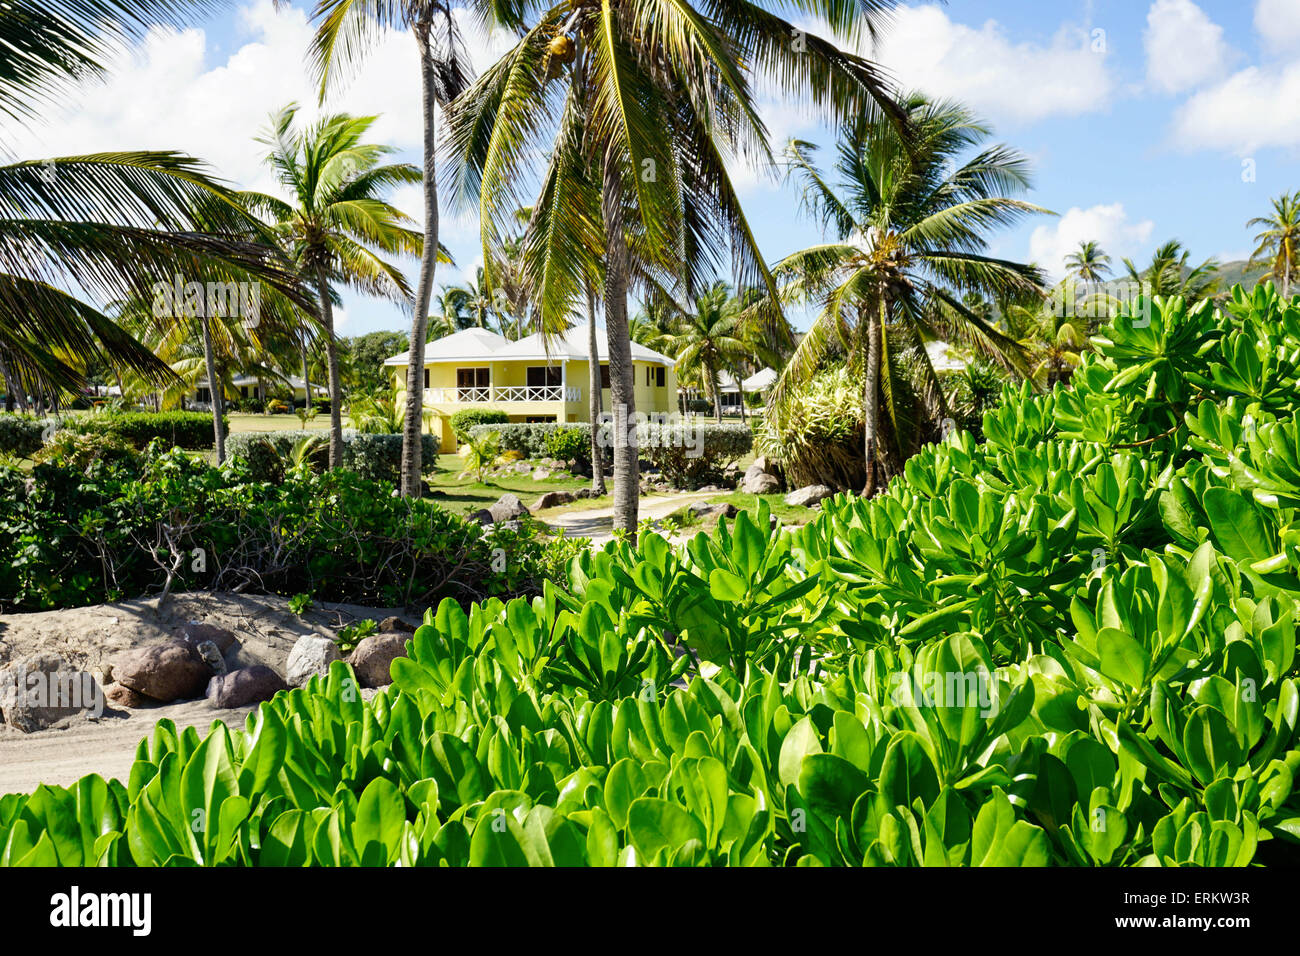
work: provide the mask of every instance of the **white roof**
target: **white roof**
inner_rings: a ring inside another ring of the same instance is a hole
[[[304,380],[299,376],[290,376],[286,379],[273,376],[264,376],[261,381],[272,386],[278,383],[287,383],[291,389],[304,388]],[[258,384],[259,380],[256,376],[242,375],[232,379],[232,385],[236,387]],[[313,383],[312,388],[313,392],[324,394],[327,390],[324,385]],[[206,387],[206,380],[198,382],[198,387]]]
[[[489,330],[475,327],[457,332],[429,342],[425,350],[425,363],[473,360],[494,358],[503,347],[512,344],[509,340],[498,334]],[[399,366],[406,365],[409,353],[404,351],[385,360],[384,366]]]
[[[939,339],[925,343],[925,347],[932,365],[936,371],[954,371],[963,369],[967,367],[967,362],[959,356],[952,353],[951,345]]]
[[[778,376],[776,372],[769,368],[764,368],[743,380],[742,384],[745,392],[755,392],[764,390],[776,382]],[[732,392],[739,391],[735,378],[730,372],[724,370],[719,372],[719,385],[722,391]]]

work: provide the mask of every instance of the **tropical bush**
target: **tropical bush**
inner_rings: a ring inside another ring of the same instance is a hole
[[[505,412],[494,409],[469,408],[458,411],[451,416],[450,423],[454,434],[460,442],[467,441],[472,429],[476,426],[491,426],[506,424],[509,420]]]
[[[529,600],[441,601],[392,666],[393,686],[364,701],[346,664],[262,706],[239,732],[218,725],[205,737],[160,721],[124,783],[97,778],[0,799],[0,864],[803,865],[1229,865],[1300,863],[1300,711],[1294,616],[1300,595],[1300,425],[1300,298],[1284,305],[1268,285],[1248,296],[1238,290],[1223,312],[1158,298],[1142,323],[1124,315],[1107,327],[1067,388],[1042,395],[1010,388],[984,421],[985,444],[960,431],[923,449],[881,496],[831,498],[812,522],[794,532],[770,527],[765,504],[675,549],[651,532],[571,559],[568,580]],[[196,810],[215,825],[191,827]]]
[[[67,429],[58,429],[51,437],[31,458],[35,463],[57,465],[79,472],[85,472],[97,463],[117,464],[130,462],[139,456],[139,452],[118,435],[111,432],[77,432]]]
[[[52,420],[13,413],[0,413],[0,453],[26,458],[32,457],[42,446],[45,432]]]
[[[546,422],[536,423],[480,424],[469,427],[462,441],[491,432],[497,433],[503,452],[518,452],[523,458],[536,459],[548,457],[547,442],[552,434],[561,430],[578,432],[581,438],[590,444],[590,423],[565,423]]]
[[[193,450],[211,449],[215,442],[212,416],[208,413],[179,411],[159,412],[106,412],[66,418],[60,421],[60,427],[77,432],[113,435],[138,449],[143,449],[156,438],[162,439],[167,446]],[[223,417],[223,429],[229,433],[229,421]]]
[[[132,461],[98,462],[88,469],[38,464],[31,473],[0,466],[0,492],[6,504],[0,516],[0,607],[7,611],[77,606],[175,590],[248,591],[291,595],[303,591],[370,606],[420,605],[448,595],[461,600],[537,592],[543,574],[554,571],[532,526],[488,531],[427,501],[395,497],[391,488],[371,482],[346,469],[316,474],[308,470],[291,472],[275,482],[254,481],[247,463],[237,458],[219,469],[178,449],[165,452],[157,445]]]
[[[574,463],[580,467],[589,467],[591,462],[590,427],[583,429],[570,424],[550,431],[545,438],[544,448],[546,456],[561,461]]]
[[[227,441],[227,454],[245,459],[252,481],[280,481],[287,472],[293,448],[302,439],[323,434],[315,431],[271,431],[239,433]],[[400,473],[402,438],[400,434],[369,434],[347,430],[343,432],[344,445],[344,466],[367,480],[391,484],[397,483]],[[426,474],[436,468],[437,446],[432,436],[422,435],[422,461]],[[324,468],[328,461],[328,446],[313,450],[310,461],[317,468]]]
[[[791,391],[779,407],[770,409],[756,431],[755,446],[759,453],[780,462],[790,482],[797,487],[820,484],[839,489],[862,489],[866,477],[864,455],[863,377],[860,371],[842,366],[816,374],[806,385]]]

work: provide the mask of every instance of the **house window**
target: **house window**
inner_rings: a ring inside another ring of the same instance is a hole
[[[241,397],[246,398],[248,397],[248,386],[241,386]]]
[[[557,416],[552,415],[550,416],[529,416],[525,417],[525,423],[555,423],[557,420]]]
[[[649,387],[652,383],[652,369],[648,364],[645,369],[645,380],[646,378],[645,384]]]
[[[609,368],[607,364],[602,364],[600,368],[601,389],[609,389],[611,386]]]
[[[430,388],[430,371],[427,367],[423,370],[424,380],[424,388]]]
[[[489,401],[490,368],[485,367],[457,369],[457,379],[458,401],[464,402]]]
[[[534,366],[526,368],[526,382],[528,387],[532,388],[552,386],[557,387],[562,384],[562,372],[559,366]]]
[[[658,366],[656,369],[655,382],[656,386],[661,388],[665,387],[666,375],[664,366]]]

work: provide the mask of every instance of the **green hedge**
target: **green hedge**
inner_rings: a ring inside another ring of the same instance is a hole
[[[239,456],[247,461],[251,476],[258,481],[278,481],[284,477],[285,463],[296,443],[303,438],[314,436],[324,439],[310,459],[317,465],[322,467],[328,460],[328,432],[321,430],[306,431],[247,432],[232,436],[226,443],[229,456]],[[364,434],[349,429],[344,431],[343,465],[367,480],[395,484],[399,482],[403,435],[397,434]],[[437,466],[437,445],[432,435],[424,434],[422,438],[422,466],[426,475]]]
[[[508,415],[503,411],[495,409],[486,409],[472,408],[455,412],[451,417],[450,422],[453,432],[459,441],[464,442],[474,427],[485,425],[495,425],[509,423]]]
[[[55,421],[21,414],[0,412],[0,453],[14,455],[18,457],[30,458],[42,447],[45,430]]]
[[[206,450],[214,447],[215,439],[212,414],[202,412],[169,411],[165,412],[101,412],[86,416],[67,417],[61,420],[60,427],[83,433],[97,432],[116,436],[137,449],[143,449],[156,437],[169,446],[192,450]],[[223,415],[223,429],[229,435],[229,419]]]

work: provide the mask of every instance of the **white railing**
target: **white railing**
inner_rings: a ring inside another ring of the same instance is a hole
[[[425,402],[448,404],[530,402],[546,402],[579,401],[582,395],[579,387],[558,386],[510,386],[431,388],[424,390]]]

